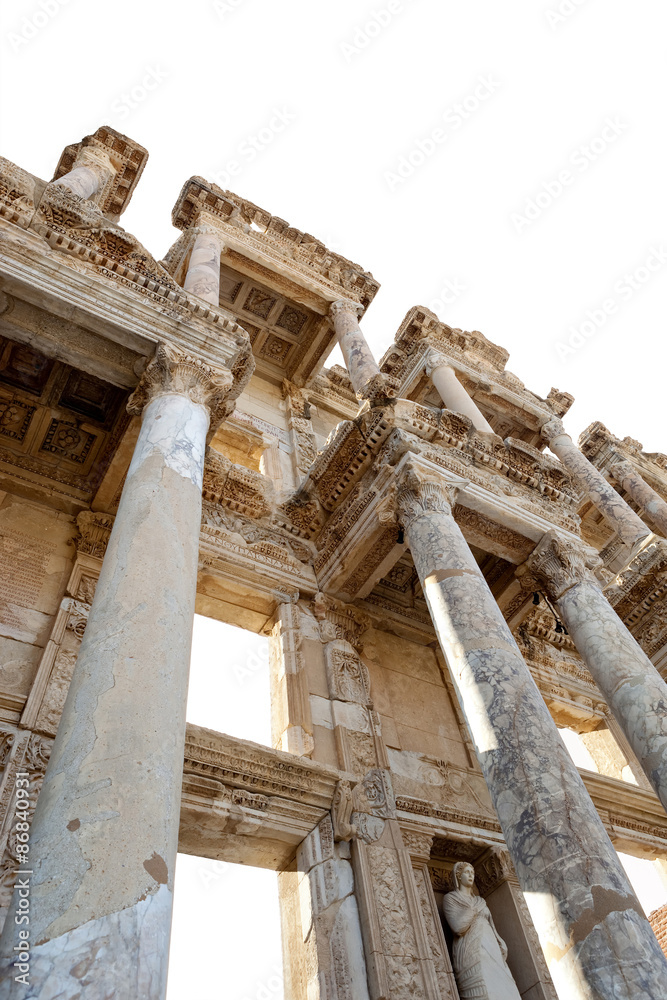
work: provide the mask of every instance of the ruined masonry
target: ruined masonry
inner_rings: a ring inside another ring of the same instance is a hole
[[[508,965],[523,1000],[666,1000],[667,961],[617,858],[616,850],[656,861],[656,878],[667,875],[667,457],[593,423],[575,444],[562,423],[573,397],[555,389],[541,399],[505,368],[509,354],[480,333],[453,329],[421,305],[409,309],[383,359],[374,359],[361,328],[379,286],[371,274],[260,207],[195,175],[184,184],[171,214],[179,238],[159,263],[119,222],[148,159],[141,145],[105,126],[64,150],[50,182],[0,159],[0,905],[8,916],[2,938],[0,998],[164,998],[176,851],[271,869],[279,873],[287,1000],[458,1000],[450,933],[440,911],[455,862],[468,862],[508,951]],[[272,749],[185,723],[185,709],[194,611],[269,637],[271,653]],[[599,772],[577,770],[556,727],[579,733]],[[14,915],[27,905],[16,879],[29,868],[30,931],[21,939]],[[16,953],[29,949],[29,987],[16,985]],[[324,366],[337,343],[347,366]],[[664,942],[664,911],[654,923]]]

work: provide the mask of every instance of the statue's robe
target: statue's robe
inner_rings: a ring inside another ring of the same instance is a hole
[[[453,964],[461,1000],[522,1000],[502,953],[501,941],[485,901],[480,897],[457,890],[446,894],[443,901],[443,911],[449,925],[456,936],[453,945]]]

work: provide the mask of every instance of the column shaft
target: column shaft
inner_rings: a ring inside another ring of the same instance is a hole
[[[65,187],[74,194],[84,199],[90,199],[97,193],[99,186],[99,178],[92,168],[84,166],[73,167],[73,169],[54,182],[55,185]]]
[[[449,666],[502,829],[558,993],[569,1000],[658,1000],[664,996],[667,964],[599,818],[507,626],[446,501],[440,484],[411,469],[397,491],[397,505],[438,636]]]
[[[109,157],[104,151],[85,145],[79,152],[74,165],[71,170],[53,182],[55,185],[65,187],[74,194],[84,199],[91,199],[103,190],[105,186],[115,173],[115,169]]]
[[[219,306],[220,270],[220,260],[223,249],[221,238],[212,230],[208,227],[198,233],[192,250],[188,269],[183,288],[217,307]]]
[[[78,996],[87,980],[86,996],[161,999],[165,992],[175,864],[178,841],[187,687],[198,560],[202,478],[209,414],[197,376],[211,388],[230,384],[231,376],[211,369],[161,348],[143,379],[149,388],[141,430],[126,480],[31,831],[30,860],[33,871],[30,896],[31,996]],[[8,919],[0,948],[6,968],[16,942],[14,922]],[[12,995],[6,982],[0,989],[2,998]],[[191,389],[174,390],[175,379]]]
[[[431,356],[427,362],[426,370],[447,409],[467,416],[472,422],[475,429],[483,433],[494,434],[494,431],[475,403],[459,380],[453,368],[449,365],[444,357],[436,354]]]
[[[556,602],[569,633],[619,725],[623,731],[656,793],[667,811],[667,686],[649,659],[610,605],[586,566],[576,546],[558,537],[555,532],[549,532],[543,538],[520,572],[535,577],[545,585],[551,599]]]
[[[382,380],[382,375],[359,326],[356,304],[342,300],[332,304],[330,312],[338,340],[355,393],[360,398],[367,398],[370,394],[369,389],[376,387],[378,382]]]
[[[610,471],[619,483],[649,516],[667,539],[667,504],[660,496],[643,478],[629,462],[624,461],[612,466]]]
[[[593,503],[618,533],[623,542],[633,547],[650,534],[650,530],[578,448],[563,428],[562,422],[557,418],[552,418],[542,428],[542,434],[547,440],[551,449],[571,473]]]

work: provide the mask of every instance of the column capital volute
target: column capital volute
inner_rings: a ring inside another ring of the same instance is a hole
[[[171,345],[159,342],[154,356],[144,370],[139,384],[128,400],[127,409],[132,415],[140,415],[148,404],[158,396],[174,394],[187,396],[192,402],[205,406],[209,412],[211,431],[217,427],[226,414],[227,396],[234,382],[232,372],[225,368],[211,366],[195,356],[183,352]]]
[[[541,539],[530,556],[516,571],[516,575],[524,589],[532,591],[544,590],[551,600],[557,601],[570,589],[579,583],[588,583],[599,586],[593,571],[602,566],[600,558],[591,551],[587,551],[580,542],[559,535],[556,531],[548,531]]]
[[[390,491],[378,511],[381,522],[385,523],[391,521],[397,523],[406,531],[417,518],[430,513],[439,513],[451,516],[459,491],[467,484],[464,480],[453,482],[446,479],[435,470],[431,470],[418,461],[409,460],[402,468],[398,470]]]
[[[452,368],[450,360],[441,352],[435,348],[429,347],[424,357],[423,365],[425,373],[428,377],[432,376],[433,372],[439,368],[445,367]]]
[[[540,428],[540,434],[546,440],[550,446],[557,443],[557,439],[564,438],[572,444],[572,439],[565,429],[562,420],[558,417],[554,416],[549,418]]]
[[[334,323],[339,316],[346,315],[350,316],[356,323],[364,311],[364,307],[359,303],[354,302],[350,300],[340,299],[331,303],[329,307],[329,316]]]

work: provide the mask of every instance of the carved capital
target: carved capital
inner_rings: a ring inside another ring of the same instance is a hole
[[[129,399],[127,408],[129,413],[139,415],[152,399],[164,394],[184,394],[192,401],[205,406],[210,412],[211,429],[215,428],[226,415],[226,400],[233,383],[233,375],[228,369],[212,367],[194,356],[188,355],[167,344],[160,343],[152,360],[145,369],[140,383]]]
[[[356,323],[363,313],[363,306],[350,300],[338,300],[330,304],[329,311],[329,315],[335,326],[338,317],[343,316],[348,316]]]
[[[562,537],[553,531],[548,531],[542,538],[531,555],[516,573],[523,587],[529,590],[538,590],[544,588],[551,599],[557,602],[566,591],[579,583],[597,583],[591,570],[602,564],[599,558],[590,555],[578,544]]]
[[[558,417],[554,416],[546,421],[542,426],[540,430],[541,436],[550,444],[557,438],[563,436],[570,437],[565,430],[562,420]]]
[[[84,510],[77,517],[77,525],[79,529],[80,535],[77,545],[78,552],[99,558],[103,558],[115,519],[113,515],[107,513]]]
[[[610,467],[610,472],[613,477],[619,484],[623,484],[623,480],[637,475],[637,474],[632,464],[626,460],[619,460]]]
[[[435,370],[442,367],[451,367],[450,361],[441,353],[435,350],[431,349],[427,355],[424,362],[424,368],[426,375],[430,378]]]
[[[441,478],[424,470],[416,464],[410,463],[395,487],[394,500],[398,523],[406,530],[416,518],[428,513],[439,513],[451,515],[461,484],[452,484]]]
[[[508,852],[497,848],[492,848],[486,855],[475,864],[475,878],[480,894],[484,897],[488,896],[495,888],[505,881],[509,881],[518,887],[518,880]]]
[[[329,642],[337,640],[344,640],[358,650],[361,646],[361,637],[371,624],[370,618],[362,611],[328,596],[321,592],[317,592],[310,605],[312,612],[320,627],[320,635],[323,642]]]

